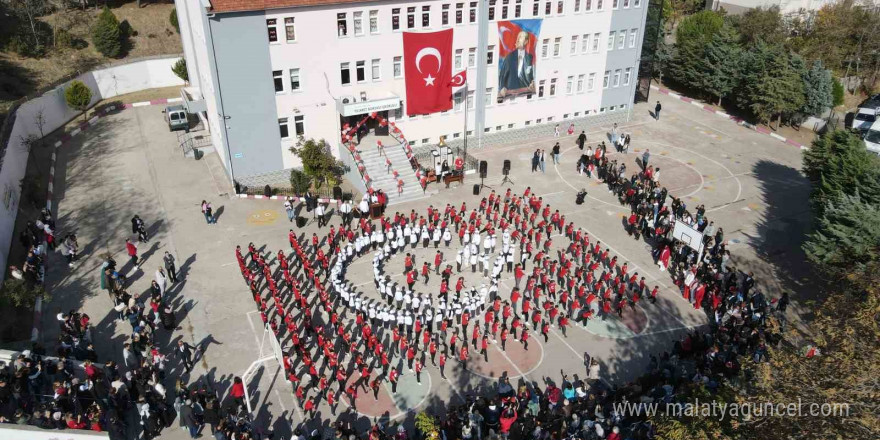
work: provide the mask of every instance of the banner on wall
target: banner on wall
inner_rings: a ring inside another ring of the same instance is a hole
[[[405,32],[403,36],[404,64],[406,91],[406,111],[408,115],[428,114],[452,109],[452,101],[449,86],[451,78],[453,29],[442,31],[427,33],[417,33]]]
[[[510,96],[535,93],[536,63],[536,48],[543,19],[524,19],[524,20],[498,21],[499,55],[498,101]]]

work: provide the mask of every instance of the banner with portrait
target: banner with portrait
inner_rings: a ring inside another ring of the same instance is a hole
[[[498,21],[499,53],[498,102],[509,96],[535,93],[536,87],[536,62],[537,58],[536,49],[539,37],[542,19],[524,19],[522,20]]]

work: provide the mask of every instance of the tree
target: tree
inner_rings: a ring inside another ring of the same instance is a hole
[[[759,40],[747,54],[743,66],[743,87],[737,98],[739,107],[749,109],[759,122],[768,123],[775,115],[780,117],[784,113],[792,113],[801,107],[804,101],[803,88],[803,80],[797,71],[793,68],[791,58],[781,46],[771,46]]]
[[[310,189],[311,185],[311,179],[304,171],[297,169],[291,169],[290,177],[290,181],[291,187],[296,194],[304,194]]]
[[[671,61],[674,59],[674,46],[667,44],[664,37],[662,36],[658,38],[656,50],[654,55],[653,66],[653,76],[657,78],[661,82],[663,81],[663,77],[669,70]]]
[[[99,16],[92,30],[92,42],[96,49],[103,55],[107,57],[114,58],[118,57],[122,54],[123,44],[123,34],[121,31],[119,21],[109,8],[105,6]]]
[[[92,95],[92,91],[85,84],[77,80],[73,80],[68,86],[65,91],[65,100],[68,106],[73,109],[84,113],[83,114],[84,120],[86,120],[86,111],[91,101]]]
[[[783,44],[786,40],[785,29],[779,7],[777,6],[772,6],[766,9],[760,7],[749,9],[743,14],[738,16],[730,16],[729,21],[738,31],[742,42],[746,45],[753,44],[759,39],[771,45]]]
[[[169,19],[171,24],[179,35],[180,31],[177,12],[175,7],[171,12],[170,15]]]
[[[676,28],[676,24],[683,18],[703,8],[704,4],[703,0],[668,0],[663,3],[662,19],[670,31]]]
[[[813,186],[810,197],[813,210],[818,218],[822,218],[826,207],[838,202],[845,196],[859,195],[860,199],[869,204],[880,204],[880,158],[867,151],[858,134],[843,130],[837,130],[814,140],[810,149],[805,150],[803,171]]]
[[[840,106],[845,103],[845,91],[844,87],[841,83],[837,78],[833,78],[832,87],[832,92],[833,98],[832,103],[834,107]]]
[[[439,426],[436,419],[425,411],[421,411],[416,416],[414,422],[415,426],[425,439],[434,439],[438,437]]]
[[[737,43],[738,35],[735,30],[728,26],[724,26],[719,32],[714,35],[711,41],[706,47],[704,51],[701,80],[701,88],[716,97],[719,106],[724,97],[728,96],[732,91],[739,81],[741,65],[742,53]]]
[[[47,0],[13,0],[9,2],[10,9],[12,13],[27,20],[30,36],[33,46],[33,52],[41,55],[46,44],[43,37],[43,33],[39,28],[41,23],[36,19],[48,12],[51,8]]]
[[[171,69],[173,73],[184,81],[189,83],[187,65],[185,59],[181,58],[173,65]]]
[[[46,300],[51,300],[47,293],[41,285],[28,283],[27,281],[13,278],[9,278],[5,280],[0,288],[0,298],[8,304],[10,303],[16,307],[32,307],[39,296]]]
[[[705,48],[712,40],[715,34],[719,32],[723,25],[723,19],[721,15],[712,11],[701,11],[682,20],[676,31],[675,57],[672,63],[672,72],[678,82],[697,89],[701,87],[703,79],[703,59]]]
[[[815,229],[804,244],[804,249],[808,259],[823,272],[835,278],[840,278],[847,274],[864,274],[865,269],[873,264],[880,263],[880,227],[880,205],[868,203],[857,193],[853,195],[844,195],[838,199],[829,201],[823,208],[823,214],[818,220]]]
[[[800,112],[806,115],[815,116],[821,115],[824,111],[832,106],[833,97],[832,92],[832,78],[830,70],[825,69],[820,59],[813,62],[812,68],[806,71],[803,77],[804,87],[804,104],[800,110]]]
[[[329,186],[333,186],[337,185],[343,173],[343,166],[341,162],[337,161],[330,151],[330,146],[322,139],[318,141],[311,139],[300,138],[296,146],[289,150],[298,157],[302,163],[304,173],[312,179],[316,188],[320,188],[325,182]]]

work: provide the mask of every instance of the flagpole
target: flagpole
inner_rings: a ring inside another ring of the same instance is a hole
[[[467,150],[468,144],[467,138],[468,124],[468,109],[469,105],[468,100],[468,84],[465,80],[464,95],[464,133],[463,131],[464,138],[464,142],[462,162],[463,163],[462,174],[462,184],[464,184],[464,177],[466,173]]]

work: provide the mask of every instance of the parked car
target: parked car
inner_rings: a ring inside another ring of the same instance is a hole
[[[864,141],[867,149],[872,152],[876,154],[880,155],[880,121],[877,121],[867,130],[864,137]]]
[[[870,97],[860,104],[858,108],[863,108],[872,109],[876,112],[880,112],[880,94],[877,94],[871,97]]]
[[[850,128],[856,130],[863,132],[867,131],[877,119],[877,111],[869,108],[859,108],[853,118]]]
[[[189,127],[188,117],[185,108],[181,105],[167,106],[164,111],[165,115],[165,119],[169,126],[170,131],[174,131],[180,129],[187,130]]]

